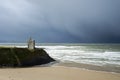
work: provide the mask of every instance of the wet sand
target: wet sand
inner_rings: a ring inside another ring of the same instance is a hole
[[[58,62],[60,63],[56,63],[55,65],[60,66],[73,67],[81,68],[91,70],[102,71],[107,72],[111,72],[120,73],[120,66],[113,66],[115,65],[111,66],[110,65],[106,65],[102,66],[104,65],[100,66],[87,64],[78,63],[72,62]]]
[[[23,68],[14,68],[14,69],[12,68],[0,69],[0,80],[120,80],[120,73],[116,73],[106,72],[101,71],[87,70],[79,68],[67,67],[58,66],[54,66],[52,67],[39,67]]]

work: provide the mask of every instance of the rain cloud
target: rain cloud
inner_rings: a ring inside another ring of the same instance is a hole
[[[74,43],[79,42],[101,43],[119,43],[120,41],[120,1],[118,0],[0,0],[0,41],[13,41],[24,42],[30,36],[37,40],[37,42],[66,42],[70,43],[70,42]]]

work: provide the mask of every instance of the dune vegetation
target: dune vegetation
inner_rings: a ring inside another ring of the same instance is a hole
[[[39,65],[47,63],[54,61],[54,59],[49,56],[46,52],[45,50],[36,48],[34,50],[30,50],[27,48],[17,48],[13,47],[15,48],[11,47],[0,47],[0,67],[25,67],[30,66]]]

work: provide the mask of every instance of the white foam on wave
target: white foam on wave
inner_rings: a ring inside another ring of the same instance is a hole
[[[69,46],[35,46],[38,48],[43,48],[53,50],[60,49],[58,50],[63,49],[73,49],[75,47],[71,46],[67,47]]]
[[[83,63],[98,65],[107,65],[105,64],[109,65],[107,64],[111,65],[115,65],[120,66],[120,52],[112,52],[104,51],[106,52],[102,51],[101,52],[99,51],[90,51],[82,49],[81,48],[80,46],[42,46],[40,47],[44,47],[47,52],[48,52],[50,56],[56,59],[63,61],[70,61],[78,63]]]

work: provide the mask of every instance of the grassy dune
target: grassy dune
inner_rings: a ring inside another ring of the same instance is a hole
[[[53,59],[42,49],[37,49],[37,48],[34,50],[30,50],[26,48],[16,48],[10,47],[12,48],[4,47],[0,47],[0,67],[18,67],[31,66],[43,64],[48,63],[52,61],[54,61],[54,59]]]

